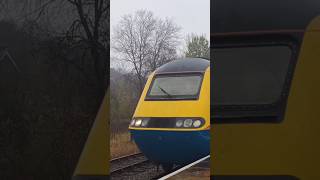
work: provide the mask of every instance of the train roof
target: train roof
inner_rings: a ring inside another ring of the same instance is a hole
[[[312,19],[320,14],[320,0],[265,0],[261,1],[257,0],[214,0],[211,4],[211,22],[210,24],[211,34],[217,33],[236,32],[266,31],[274,30],[293,29],[305,29]]]
[[[155,74],[169,73],[182,72],[203,72],[209,67],[210,63],[208,60],[201,58],[182,58],[184,59],[175,60],[168,63],[158,68],[155,72]]]

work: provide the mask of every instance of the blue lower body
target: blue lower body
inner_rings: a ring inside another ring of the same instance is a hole
[[[136,130],[131,130],[131,134],[135,142],[141,151],[147,158],[157,163],[164,164],[184,164],[189,163],[201,158],[210,154],[210,134],[209,130],[201,131],[168,131]]]

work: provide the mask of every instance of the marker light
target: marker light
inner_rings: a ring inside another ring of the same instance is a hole
[[[193,126],[197,128],[198,127],[200,127],[201,123],[201,121],[200,120],[196,120],[193,122]]]
[[[134,120],[133,118],[130,124],[130,126],[134,126],[135,122],[135,118]]]
[[[137,119],[135,123],[135,126],[140,126],[142,122],[142,119]]]
[[[186,127],[191,127],[191,126],[193,122],[193,120],[191,119],[186,119],[184,122],[183,126]]]
[[[183,119],[182,121],[181,119],[176,122],[176,127],[181,127],[183,124]]]

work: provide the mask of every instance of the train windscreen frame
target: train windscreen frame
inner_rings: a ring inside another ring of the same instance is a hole
[[[167,73],[165,74],[158,74],[153,77],[152,81],[148,90],[147,93],[145,100],[150,100],[159,101],[165,100],[169,101],[178,100],[197,100],[199,97],[200,92],[203,79],[203,73]],[[183,93],[183,91],[187,91],[189,90],[191,92],[187,92]]]

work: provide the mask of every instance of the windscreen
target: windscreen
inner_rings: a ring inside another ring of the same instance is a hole
[[[181,74],[177,75],[156,75],[152,82],[147,95],[147,99],[169,99],[167,100],[176,99],[197,99],[199,94],[200,89],[202,80],[202,74]]]
[[[251,46],[249,47],[218,48],[212,49],[213,69],[213,92],[213,105],[258,105],[275,103],[280,98],[283,87],[284,87],[286,75],[287,74],[289,61],[291,57],[291,49],[286,46]]]

